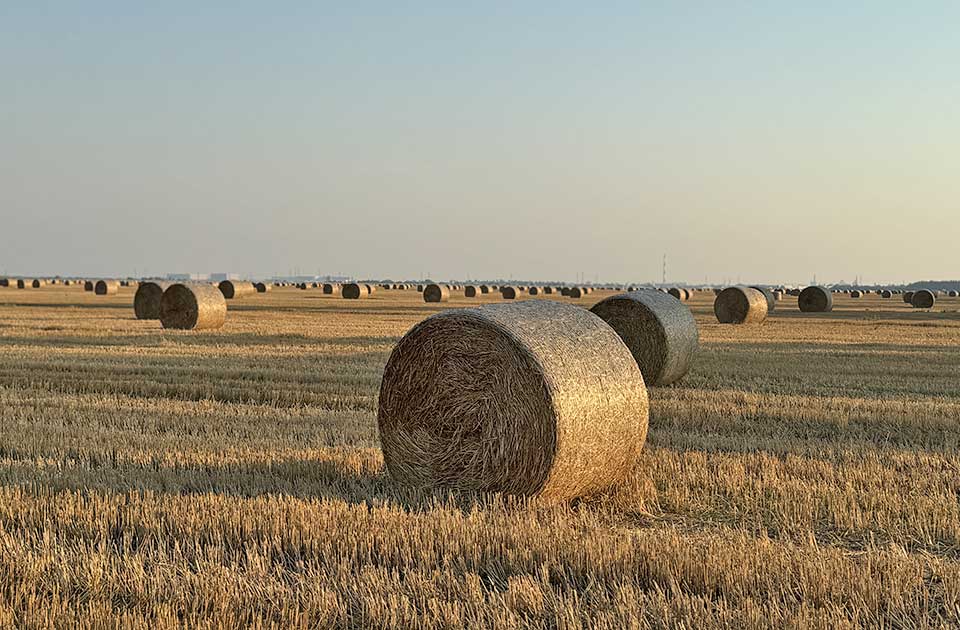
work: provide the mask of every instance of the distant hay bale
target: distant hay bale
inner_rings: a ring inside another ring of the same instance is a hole
[[[0,278],[0,287],[7,288],[11,287],[11,282],[9,278]]]
[[[94,282],[90,280],[85,280],[84,283],[84,291],[88,291],[92,292],[94,289]]]
[[[24,279],[22,278],[17,280],[17,288],[20,289],[33,288],[33,279]]]
[[[862,297],[862,292],[858,290],[852,290],[850,293],[850,297],[854,299],[858,299]]]
[[[903,293],[903,297],[902,298],[904,303],[908,304],[912,304],[912,300],[914,293],[915,292],[909,291]]]
[[[686,294],[684,290],[677,287],[673,287],[668,290],[668,294],[681,301],[684,301],[688,299]]]
[[[364,286],[367,292],[367,295],[371,295],[376,292],[377,288],[376,289],[376,285],[369,284],[365,284],[364,283],[363,288]]]
[[[960,297],[960,292],[959,292],[955,290],[952,290],[948,292],[948,297],[954,298],[959,297]]]
[[[344,299],[360,299],[361,297],[365,297],[369,295],[366,288],[357,283],[349,283],[342,286],[341,294]]]
[[[544,295],[551,295],[555,292],[554,291],[553,287],[548,286],[544,287],[543,286],[543,291]]]
[[[95,285],[94,293],[97,295],[113,295],[118,293],[120,286],[119,280],[98,280]]]
[[[919,308],[928,309],[933,308],[936,302],[936,295],[930,290],[922,289],[913,293],[911,300],[911,305],[915,308]]]
[[[470,298],[476,298],[479,292],[477,287],[473,285],[466,285],[464,289],[464,293],[465,297]]]
[[[598,494],[633,474],[646,437],[649,411],[646,387],[632,355],[611,327],[584,309],[552,301],[529,301],[446,311],[419,323],[398,342],[386,366],[381,384],[377,420],[384,461],[391,476],[399,482],[421,488],[441,487],[467,491],[496,492],[561,501]]]
[[[254,283],[254,287],[257,293],[264,293],[268,292],[272,290],[272,286],[268,283],[260,282]]]
[[[46,280],[40,279],[33,279],[32,282],[32,288],[40,288],[46,285]]]
[[[136,318],[142,320],[155,320],[160,319],[160,310],[162,297],[165,290],[171,284],[167,282],[146,281],[140,283],[136,291],[134,298],[134,309]]]
[[[450,297],[450,290],[447,285],[431,284],[425,287],[423,294],[424,301],[428,303],[438,303],[448,301]]]
[[[888,299],[892,298],[892,292],[888,290],[883,290],[881,294],[882,299]]]
[[[768,309],[768,315],[774,312],[776,305],[776,298],[773,293],[769,288],[758,286],[752,286],[750,287],[762,293],[767,301]]]
[[[568,291],[567,297],[571,298],[576,299],[582,298],[585,294],[585,289],[582,287],[570,287]]]
[[[251,282],[232,280],[222,280],[217,286],[222,293],[225,299],[238,299],[245,296],[250,295],[256,292]]]
[[[164,328],[187,330],[208,330],[221,328],[225,322],[227,309],[225,298],[219,287],[205,284],[187,284],[175,283],[164,289],[160,304],[160,321]]]
[[[813,312],[820,313],[832,311],[833,303],[833,297],[831,292],[820,286],[810,286],[802,290],[798,296],[798,305],[801,312]]]
[[[540,288],[535,286],[533,286],[529,288],[529,295],[534,296],[536,296],[540,294]]]
[[[570,289],[569,287],[561,287],[560,292],[561,296],[565,297],[569,297]]]
[[[422,285],[417,285],[417,291],[422,293],[424,289],[424,286]]]
[[[755,289],[748,287],[735,286],[724,289],[714,302],[714,312],[719,322],[729,324],[749,324],[762,322],[767,316],[767,300],[763,293]]]
[[[516,299],[518,293],[518,289],[514,287],[510,286],[502,286],[501,289],[501,295],[503,299],[511,300]]]
[[[489,294],[491,290],[489,286],[487,285],[480,285],[479,290],[480,288],[480,293],[483,295]]]
[[[591,311],[609,324],[618,334],[631,352],[648,386],[667,385],[678,381],[688,372],[699,343],[699,335],[696,322],[690,310],[675,299],[658,291],[643,290],[609,297],[596,304]]]
[[[332,283],[325,283],[322,288],[323,294],[328,295],[332,295],[336,293],[340,286]]]

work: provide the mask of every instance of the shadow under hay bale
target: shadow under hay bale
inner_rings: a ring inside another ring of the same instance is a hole
[[[450,290],[447,285],[430,284],[426,286],[423,292],[424,301],[428,303],[438,303],[448,301],[450,297]]]
[[[140,283],[134,297],[134,309],[136,318],[142,320],[156,320],[160,319],[160,309],[162,297],[165,290],[170,286],[170,282],[165,282],[145,281]]]
[[[648,386],[667,385],[678,381],[688,372],[699,345],[699,334],[696,322],[690,310],[674,298],[657,291],[646,291],[642,290],[606,298],[594,306],[591,311],[609,324],[619,335],[633,355]]]
[[[812,286],[804,288],[799,294],[798,299],[798,307],[801,312],[810,313],[816,313],[831,312],[833,307],[833,296],[831,292],[820,286]]]
[[[551,301],[540,300],[442,312],[416,325],[395,347],[384,371],[379,400],[378,424],[384,459],[389,473],[401,483],[423,488],[435,487],[541,496],[551,500],[567,500],[600,492],[631,475],[647,434],[648,402],[643,379],[632,355],[611,327],[584,309]]]
[[[759,323],[765,320],[767,316],[767,300],[763,293],[749,287],[730,287],[723,290],[716,298],[714,304],[715,315],[720,323],[731,324],[748,324]]]
[[[160,312],[160,320],[164,328],[186,330],[209,330],[221,328],[225,322],[227,309],[225,298],[219,287],[205,284],[185,284],[175,283],[166,288],[161,299]]]

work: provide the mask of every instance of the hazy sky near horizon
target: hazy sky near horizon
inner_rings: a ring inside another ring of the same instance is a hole
[[[768,282],[848,281],[887,282],[960,277],[956,254],[960,215],[960,2],[631,2],[471,3],[181,2],[3,2],[0,15],[0,273],[106,275],[231,271],[259,276],[298,270],[369,277],[576,279],[658,281],[662,255],[668,255],[668,280]]]

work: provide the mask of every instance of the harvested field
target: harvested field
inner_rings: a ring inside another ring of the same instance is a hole
[[[960,299],[943,295],[929,311],[874,294],[833,296],[833,312],[801,314],[793,297],[780,302],[761,327],[717,324],[711,292],[695,292],[687,303],[698,323],[701,346],[688,374],[676,385],[650,389],[650,425],[637,469],[617,492],[574,504],[416,491],[397,486],[387,475],[378,442],[376,414],[381,373],[397,341],[415,324],[444,309],[476,306],[458,291],[444,304],[427,304],[417,291],[382,291],[359,301],[281,286],[254,299],[232,301],[224,327],[213,331],[164,331],[158,321],[135,319],[132,286],[103,297],[57,284],[26,291],[0,290],[0,627],[103,626],[122,616],[125,625],[139,627],[514,627],[957,627],[960,616]],[[540,297],[588,308],[615,292],[597,290],[577,301],[550,295]]]

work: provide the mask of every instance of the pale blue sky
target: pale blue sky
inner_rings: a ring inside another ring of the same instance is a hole
[[[0,273],[114,275],[145,271],[327,272],[361,276],[509,277],[574,280],[579,272],[609,280],[656,280],[666,252],[671,280],[797,282],[854,279],[877,282],[960,277],[955,253],[960,230],[960,2],[667,3],[610,2],[597,9],[582,2],[492,3],[458,8],[445,3],[232,3],[7,2],[0,11]]]

